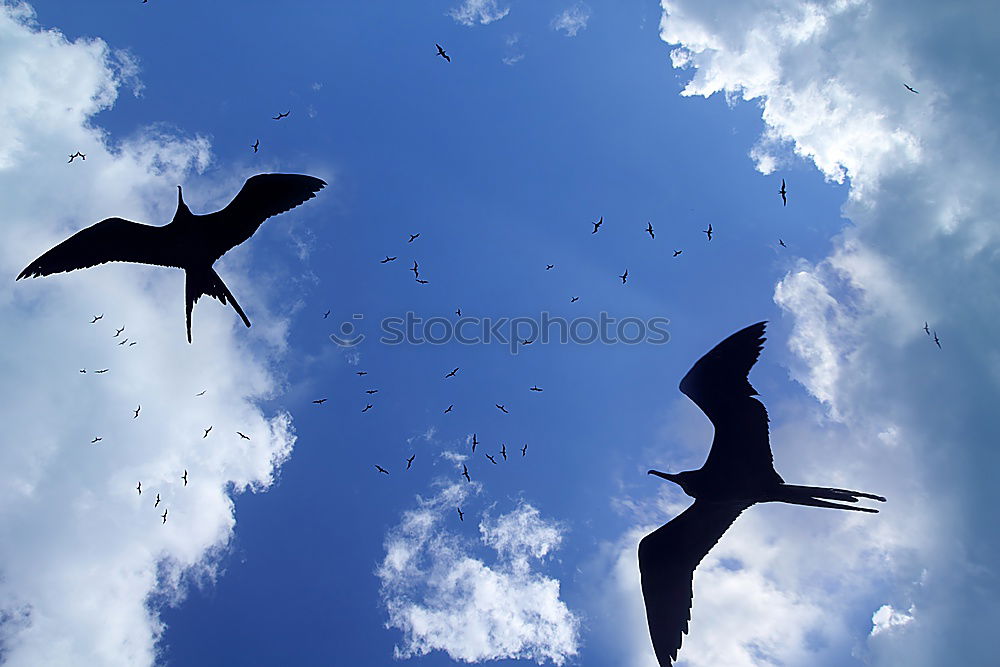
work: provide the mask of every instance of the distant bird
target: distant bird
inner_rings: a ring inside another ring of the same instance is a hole
[[[555,267],[551,264],[547,264],[546,266],[546,270],[550,270]]]
[[[641,585],[653,647],[660,666],[667,667],[676,659],[683,635],[687,633],[692,599],[692,581],[695,568],[741,513],[758,502],[777,502],[869,512],[878,510],[828,502],[824,499],[855,503],[862,497],[885,502],[882,496],[842,489],[785,484],[773,467],[768,434],[768,415],[747,378],[763,347],[765,322],[760,322],[731,335],[697,361],[680,383],[680,390],[698,405],[715,426],[715,437],[708,457],[701,469],[672,474],[652,470],[648,473],[679,484],[686,494],[697,499],[691,506],[668,523],[643,538],[638,548]]]
[[[103,312],[102,314],[98,316],[94,316],[92,321],[90,322],[91,324],[95,323],[103,318]],[[21,277],[20,275],[18,279]]]
[[[137,405],[139,406],[135,409],[133,419],[137,418],[139,415],[141,409],[141,405]]]
[[[367,375],[369,373],[365,371],[358,371],[357,370],[356,375],[361,376]]]
[[[578,295],[577,297],[571,297],[570,302],[573,303],[579,300],[579,299]]]
[[[535,385],[530,388],[530,391],[541,392],[543,391],[543,389],[538,387],[536,386],[538,385]]]
[[[254,153],[257,153],[259,148],[259,140],[258,138],[255,142],[251,147],[252,148]]]
[[[463,463],[463,471],[462,475],[466,478],[468,482],[472,482],[468,472],[467,466]]]
[[[204,429],[203,439],[207,437],[211,430],[212,430],[213,426],[209,425],[211,426],[206,429]]]
[[[782,239],[779,238],[779,244],[782,248],[783,247],[787,248],[786,244],[784,243]]]
[[[86,158],[86,155],[78,151],[74,154],[69,156],[69,158],[68,163],[72,163],[75,158],[79,157],[83,159],[85,162]]]
[[[137,486],[138,495],[141,495],[142,491],[141,490],[141,481],[140,481]]]
[[[497,408],[506,414],[509,414],[504,405],[499,404],[495,404]]]
[[[485,454],[486,458],[488,458],[495,466],[497,463],[497,462],[494,458],[494,457],[488,454]]]
[[[87,373],[86,369],[81,369],[80,368],[79,373]]]
[[[456,316],[460,317],[462,316],[461,309],[462,308],[457,308],[455,312]]]
[[[185,469],[183,474],[181,478],[184,482],[184,486],[186,487],[188,483],[188,473],[186,469]]]
[[[526,450],[528,446],[526,443],[521,449],[522,455],[523,458],[526,454]]]
[[[503,442],[502,444],[501,455],[505,461],[507,460],[507,456],[505,444]]]
[[[373,394],[378,393],[378,389],[372,389],[370,390],[366,390],[366,394],[372,395]]]
[[[779,192],[783,201],[783,206],[787,205],[787,200],[786,195],[787,193],[784,179],[782,179],[782,183],[781,188]]]
[[[437,55],[443,58],[450,63],[451,59],[446,53],[442,46],[438,44],[434,44],[437,48]]]
[[[409,470],[415,457],[415,454],[411,455],[407,460],[406,458],[407,464],[406,470]]]
[[[207,391],[208,390],[204,390],[194,395],[197,397],[203,396]]]
[[[457,367],[454,369],[443,377],[447,378],[455,376],[458,371],[460,367]]]
[[[113,335],[113,337],[117,337],[124,331],[126,327],[124,326],[119,329],[115,331],[117,332]]]
[[[594,227],[592,234],[593,234],[597,233],[599,228],[603,223],[603,216],[601,216],[599,220],[595,223],[592,223]]]
[[[118,344],[119,346],[123,346],[127,343],[129,339],[126,336],[126,338],[119,342]]]
[[[673,253],[673,257],[676,257],[680,255],[684,251],[680,250],[675,250]]]
[[[460,508],[455,508],[457,509],[460,520],[464,522],[464,514]]]
[[[711,241],[712,237],[713,229],[711,223],[708,225],[708,229],[704,230],[703,229],[703,233],[706,233],[708,240]]]
[[[628,270],[626,269],[624,273],[618,277],[622,280],[622,284],[626,284],[628,275]]]
[[[136,342],[138,341],[132,341],[128,343],[129,348],[130,347],[133,346],[138,343]]]
[[[166,508],[164,512],[161,516],[162,516],[162,523],[165,524],[166,522],[168,511]]]
[[[378,472],[383,473],[387,475],[389,475],[389,471],[388,471],[377,464],[374,464]]]
[[[161,502],[159,493],[157,493],[154,505],[154,508],[156,508],[160,503]]]
[[[425,279],[415,278],[416,282],[420,284],[427,284],[430,282],[429,281]]]
[[[104,439],[101,437],[95,437],[91,442],[91,444],[94,444]]]
[[[239,437],[243,439],[250,440],[250,437],[246,435],[241,432],[238,431],[236,432]]]
[[[224,209],[207,215],[194,215],[183,201],[181,187],[178,185],[178,205],[172,221],[165,226],[157,227],[133,222],[119,218],[108,218],[80,231],[34,260],[17,276],[17,280],[90,267],[113,261],[122,261],[183,268],[186,276],[185,290],[187,337],[191,343],[191,315],[194,304],[203,294],[232,305],[247,327],[251,324],[232,294],[211,266],[227,252],[250,238],[267,218],[289,210],[312,198],[327,184],[318,178],[295,174],[259,174],[248,179],[240,191]]]
[[[408,270],[413,272],[415,276],[415,278],[419,278],[419,274],[418,263],[415,259],[414,264],[412,268]]]
[[[925,325],[924,325],[923,329],[928,336],[932,335],[931,334],[931,332],[929,329],[928,322],[925,321]]]
[[[280,113],[274,117],[271,118],[275,120],[280,120],[289,116],[290,111],[287,111],[283,113]]]
[[[941,344],[939,339],[936,333],[936,331],[934,331],[933,336],[933,340],[936,345],[941,349]]]
[[[331,312],[332,311],[328,309],[323,315],[323,319],[327,319],[329,316]]]
[[[905,83],[903,83],[904,87],[911,92],[917,94],[919,94],[919,92],[910,86]]]
[[[655,239],[655,236],[653,228],[651,224],[651,222],[647,222],[647,227],[645,231],[650,235],[651,239]]]
[[[473,454],[478,443],[477,438],[477,434],[475,433],[473,434],[472,445],[472,452]]]
[[[522,340],[521,341],[521,345],[524,346],[532,344],[534,341],[534,339],[524,339]]]
[[[453,404],[452,404],[448,406],[448,408],[443,412],[446,414],[452,411],[454,406]]]
[[[389,262],[394,261],[398,258],[394,256],[392,257],[391,257],[387,255],[384,260],[380,260],[380,263],[384,264]]]
[[[106,369],[102,369],[94,371],[95,374],[102,374],[107,373],[110,369],[108,368],[104,368]]]
[[[373,408],[373,405],[371,404],[366,404],[366,406],[361,412],[363,413],[368,411]]]
[[[322,399],[317,399],[312,401],[313,404],[317,404],[320,405],[324,403],[329,399],[325,398],[320,398]]]
[[[420,236],[420,233],[416,233],[418,234],[413,234],[409,235],[409,238],[408,243],[412,243],[414,240]]]

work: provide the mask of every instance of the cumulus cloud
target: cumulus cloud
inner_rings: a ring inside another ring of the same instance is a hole
[[[997,8],[970,2],[961,3],[761,0],[750,3],[662,0],[661,38],[671,45],[672,63],[693,73],[682,94],[710,96],[720,92],[731,103],[750,99],[760,107],[765,130],[750,156],[765,174],[806,159],[831,181],[850,184],[843,214],[851,222],[835,239],[828,258],[798,264],[775,288],[775,300],[791,318],[792,375],[823,405],[824,411],[799,405],[784,428],[800,431],[819,460],[775,452],[784,477],[813,483],[872,488],[890,498],[881,515],[866,524],[876,533],[855,533],[831,547],[822,569],[801,560],[804,524],[775,536],[781,569],[758,564],[769,584],[808,607],[823,599],[828,618],[853,619],[850,636],[826,637],[818,645],[837,644],[842,659],[851,654],[877,665],[985,662],[991,654],[985,640],[1000,618],[1000,590],[995,568],[1000,545],[989,492],[1000,457],[993,443],[1000,421],[992,405],[1000,387],[1000,358],[992,329],[1000,313],[992,287],[1000,283],[1000,253],[998,136],[993,125],[997,76],[986,64],[1000,57],[1000,46],[984,26],[998,20]],[[720,641],[760,647],[767,634],[727,638],[710,617],[700,617],[697,591],[692,632],[684,657],[693,664],[711,664],[695,633],[717,634]],[[789,637],[804,636],[813,618],[807,613],[788,615]],[[823,518],[835,534],[858,521],[858,517]],[[926,319],[942,338],[941,350],[920,330]],[[766,629],[771,611],[754,615],[746,601],[741,609]],[[734,557],[746,562],[750,545],[741,546],[736,532]],[[876,627],[906,627],[909,632],[869,631],[874,617]],[[827,583],[825,591],[809,585],[808,573]],[[853,565],[875,555],[870,571]],[[752,514],[742,516],[733,530],[741,530]],[[782,415],[770,411],[780,431]],[[807,206],[791,196],[789,206]]]
[[[5,434],[0,460],[0,655],[6,665],[150,665],[156,661],[157,642],[164,630],[157,607],[182,600],[188,579],[211,580],[235,527],[233,493],[266,490],[295,440],[288,415],[264,415],[256,403],[278,389],[272,365],[282,341],[266,323],[247,332],[229,310],[203,298],[194,311],[195,345],[188,345],[183,334],[183,280],[180,272],[137,265],[116,264],[16,283],[12,278],[34,257],[79,229],[112,214],[157,224],[170,219],[176,202],[175,185],[200,174],[211,164],[208,140],[156,126],[117,140],[92,123],[94,114],[112,107],[122,86],[137,86],[135,64],[98,39],[68,40],[56,30],[41,30],[27,4],[4,4],[0,6],[0,126],[0,188],[4,193],[4,241],[0,246],[0,335],[0,362],[6,374],[0,409]],[[265,301],[229,261],[220,272],[245,304],[253,302],[262,321]],[[236,190],[201,176],[190,200]],[[112,335],[120,327],[135,346],[118,346]],[[79,150],[88,156],[67,165],[67,155]]]
[[[590,8],[581,3],[579,3],[571,7],[565,9],[553,19],[551,24],[553,29],[559,31],[563,31],[566,36],[573,37],[577,35],[579,31],[585,29],[590,18]]]
[[[496,0],[465,0],[461,5],[450,10],[449,15],[456,21],[467,26],[472,26],[477,23],[485,25],[502,19],[510,12],[509,7],[499,7]]]
[[[386,556],[376,572],[381,580],[381,592],[389,614],[388,626],[403,631],[403,642],[395,648],[396,657],[406,658],[441,649],[452,659],[467,662],[503,659],[525,659],[561,665],[578,651],[579,620],[560,599],[560,582],[535,570],[557,550],[562,540],[562,528],[542,518],[538,510],[523,501],[511,511],[493,518],[486,514],[479,522],[480,544],[493,552],[491,563],[474,555],[475,544],[445,527],[458,520],[456,508],[481,489],[477,482],[444,485],[431,499],[418,499],[418,508],[405,512],[400,523],[386,537]],[[464,523],[474,519],[470,510]]]

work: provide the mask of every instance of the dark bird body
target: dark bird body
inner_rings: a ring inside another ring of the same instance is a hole
[[[161,516],[163,525],[164,524],[167,523],[166,522],[168,511],[166,508],[164,512]]]
[[[904,83],[904,87],[911,92],[915,94],[919,94],[920,93],[910,86]]]
[[[783,202],[783,206],[787,206],[787,200],[786,195],[787,193],[784,179],[782,179],[782,184],[779,193],[781,196]]]
[[[379,261],[383,264],[388,263],[397,259],[397,257],[394,257],[386,256],[385,259]]]
[[[285,118],[289,116],[290,112],[291,111],[286,111],[288,112],[280,113],[274,117],[271,118],[274,120],[280,120]]]
[[[478,444],[477,435],[476,433],[473,434],[472,445],[472,451],[474,454],[475,450],[475,449]]]
[[[435,44],[437,51],[436,55],[440,56],[450,63],[451,59],[441,45]]]
[[[525,444],[521,449],[522,455],[523,458],[526,454],[527,446],[529,445]]]
[[[368,411],[373,408],[373,405],[371,404],[366,404],[366,407],[360,412],[364,413]]]
[[[415,459],[415,454],[410,457],[406,459],[407,463],[406,471],[407,470],[411,468],[413,460]]]
[[[936,345],[941,349],[941,344],[937,334],[936,335],[936,331],[934,331],[933,334],[933,340]]]
[[[448,406],[448,408],[443,412],[446,414],[452,411],[454,406],[453,404],[452,404]]]
[[[460,508],[455,508],[457,509],[460,520],[464,522],[464,514]]]
[[[258,138],[255,142],[251,147],[252,148],[254,153],[257,153],[259,149],[259,140]]]
[[[784,243],[782,239],[779,238],[779,244],[782,248],[783,247],[787,248],[786,244]]]
[[[647,222],[647,227],[645,231],[650,235],[651,239],[655,239],[655,236],[653,226],[652,228],[651,222]]]
[[[389,472],[387,470],[376,464],[375,465],[375,466],[378,471],[378,472],[383,473],[389,476]]]
[[[675,250],[673,253],[673,257],[676,257],[682,254],[683,250]]]
[[[497,462],[494,457],[488,454],[485,454],[486,458],[487,458],[495,465],[497,465]]]
[[[499,404],[495,404],[498,409],[502,412],[506,414],[509,414],[508,410],[506,409],[504,405]]]
[[[579,300],[579,297],[571,297],[571,298],[570,302],[573,303]]]
[[[194,215],[183,201],[181,187],[178,185],[178,206],[171,223],[159,227],[133,222],[119,218],[108,218],[80,231],[34,260],[17,276],[17,280],[86,268],[113,261],[149,264],[184,269],[186,278],[185,292],[187,339],[191,342],[191,315],[194,304],[204,294],[231,305],[249,328],[250,321],[225,284],[212,267],[229,250],[249,239],[267,218],[289,210],[312,198],[327,183],[311,176],[292,174],[259,174],[248,179],[233,200],[222,210],[205,215]]]
[[[159,493],[158,495],[157,493],[154,505],[154,508],[158,507],[161,501]]]
[[[445,378],[451,377],[455,376],[459,369],[459,367],[456,367],[456,368],[447,374],[446,374]]]
[[[711,241],[713,232],[713,228],[710,222],[707,229],[702,231],[704,232],[702,233],[706,233],[708,241]]]
[[[650,470],[649,473],[677,483],[695,502],[671,521],[642,539],[638,551],[642,590],[652,643],[660,665],[666,667],[675,660],[691,616],[693,572],[699,563],[741,513],[758,502],[777,502],[869,512],[878,510],[829,502],[833,500],[854,503],[861,497],[884,502],[884,497],[850,490],[785,484],[774,468],[768,433],[768,416],[763,404],[754,397],[757,393],[748,380],[748,374],[763,348],[765,322],[750,326],[730,336],[701,358],[680,382],[680,390],[698,405],[715,426],[715,437],[706,462],[700,469],[673,474]]]
[[[466,478],[468,482],[471,482],[471,478],[469,475],[467,467],[464,463],[463,465],[463,471],[462,475]]]
[[[181,479],[182,479],[185,487],[187,486],[188,482],[188,473],[186,469],[185,469]]]
[[[628,275],[628,271],[627,268],[623,274],[618,277],[622,280],[622,284],[626,284]]]
[[[592,234],[596,234],[598,232],[599,228],[603,223],[603,216],[601,216],[599,220],[595,223],[592,223],[594,227]]]
[[[242,439],[250,440],[250,437],[246,435],[241,432],[237,431],[237,435]]]
[[[925,321],[925,325],[924,325],[923,329],[928,336],[932,335],[931,334],[931,330],[930,332],[928,322]]]
[[[83,153],[78,151],[74,154],[69,156],[69,158],[68,163],[72,163],[75,158],[79,157],[83,159],[85,162],[86,158],[86,155],[82,154]]]

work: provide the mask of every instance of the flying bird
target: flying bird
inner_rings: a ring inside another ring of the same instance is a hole
[[[183,201],[181,186],[178,186],[178,206],[171,222],[160,227],[137,223],[119,218],[108,218],[82,230],[35,259],[17,276],[17,280],[86,268],[113,261],[122,261],[180,268],[185,271],[186,281],[185,291],[187,338],[191,343],[191,315],[194,304],[204,294],[231,305],[248,328],[250,321],[212,265],[229,250],[249,239],[267,218],[289,210],[312,198],[327,183],[311,176],[294,174],[259,174],[248,179],[240,191],[224,209],[205,215],[194,215]]]
[[[463,471],[462,475],[466,478],[468,482],[472,482],[468,472],[467,466],[463,463]]]
[[[878,510],[828,502],[834,500],[856,503],[861,497],[885,502],[882,496],[842,489],[785,484],[774,468],[768,433],[768,417],[764,406],[754,397],[757,393],[747,378],[763,347],[765,322],[760,322],[731,335],[697,361],[680,383],[680,390],[698,405],[715,426],[715,437],[708,457],[701,469],[672,474],[652,470],[648,473],[678,484],[695,502],[675,518],[642,539],[638,548],[641,585],[653,647],[660,665],[667,667],[675,660],[690,619],[693,573],[699,563],[741,513],[758,502],[775,502],[872,512]]]
[[[86,158],[86,155],[81,152],[78,151],[74,154],[69,156],[69,158],[68,163],[72,163],[75,158],[79,157],[83,159],[85,162]]]
[[[455,508],[457,509],[460,520],[464,522],[464,514],[460,508]]]
[[[408,270],[413,272],[415,276],[415,278],[419,278],[418,262],[414,259],[414,264],[412,268]]]
[[[783,247],[787,248],[787,246],[783,241],[783,240],[779,238],[779,244],[782,248]]]
[[[476,433],[473,434],[472,445],[472,451],[474,454],[475,450],[475,449],[478,444],[477,435]]]
[[[377,464],[374,464],[378,472],[383,473],[387,475],[389,475],[389,471],[388,471]]]
[[[134,414],[133,419],[137,418],[139,415],[141,409],[141,405],[142,404],[138,405],[134,412]]]
[[[488,454],[485,454],[486,458],[488,458],[495,466],[497,463],[497,462],[494,457]]]
[[[361,376],[367,375],[369,373],[365,371],[358,371],[357,370],[356,375]]]
[[[322,399],[317,399],[312,401],[313,404],[317,404],[320,405],[324,403],[329,399],[325,398],[320,398]]]
[[[154,505],[154,509],[155,508],[160,504],[160,497],[159,493],[157,493]]]
[[[501,455],[505,461],[507,460],[507,456],[505,444],[502,443]]]
[[[506,414],[509,414],[504,405],[499,404],[495,404],[497,408]]]
[[[455,312],[456,316],[460,317],[462,316],[461,309],[462,308],[457,308]]]
[[[129,339],[127,337],[117,344],[120,346],[124,346],[127,343]]]
[[[522,340],[521,341],[521,345],[524,346],[532,344],[534,341],[534,339],[524,339]]]
[[[436,43],[434,44],[437,48],[437,55],[443,58],[450,63],[451,61],[450,57],[446,53],[442,46]]]
[[[528,446],[526,443],[521,449],[522,455],[523,458],[526,454],[526,450]]]
[[[453,404],[452,404],[448,406],[448,407],[444,412],[444,414],[446,414],[452,411],[454,406]]]
[[[124,331],[126,327],[124,326],[119,329],[115,331],[117,332],[113,335],[113,337],[117,337]]]
[[[366,407],[360,412],[364,413],[368,411],[373,408],[373,405],[371,404],[366,404]]]
[[[411,455],[407,460],[406,458],[407,464],[406,470],[409,470],[415,457],[415,454]]]
[[[597,233],[599,228],[603,223],[603,216],[601,216],[599,220],[595,223],[591,223],[594,227],[592,234],[593,234]]]
[[[923,328],[923,329],[928,336],[932,335],[931,334],[931,330],[930,332],[928,324],[925,320],[925,324]]]
[[[94,371],[95,374],[102,374],[107,373],[110,369],[108,368],[104,368],[106,369],[102,369]]]
[[[239,437],[243,439],[250,440],[250,437],[246,435],[241,432],[238,431],[236,432]]]
[[[455,376],[460,367],[457,367],[443,377],[447,378]]]
[[[571,297],[571,298],[570,302],[573,303],[579,300],[579,299],[578,295],[577,297]]]
[[[91,444],[94,444],[104,439],[101,437],[95,437],[91,442]]]
[[[618,277],[622,280],[622,284],[626,284],[628,275],[628,270],[626,269],[624,273]]]
[[[544,390],[541,388],[537,387],[537,385],[534,385],[528,390],[537,392],[541,392]]]
[[[366,394],[372,395],[373,394],[378,393],[378,389],[372,389],[370,390],[366,390]]]
[[[409,235],[409,238],[408,243],[412,243],[414,240],[420,236],[420,233],[416,233],[418,234],[413,234]]]
[[[332,311],[328,309],[323,315],[323,319],[327,319],[329,316],[331,312]]]
[[[185,469],[183,474],[181,478],[184,482],[184,486],[186,487],[188,483],[188,473],[186,469]]]
[[[280,120],[289,116],[290,111],[287,111],[283,113],[280,113],[274,117],[271,118],[275,120]]]
[[[207,391],[208,390],[204,390],[194,395],[197,397],[203,396]]]
[[[92,321],[90,322],[91,324],[95,323],[103,318],[103,312],[102,314],[98,316],[94,316]],[[24,276],[19,276],[18,280],[19,279]]]
[[[941,344],[939,339],[936,333],[936,331],[934,331],[933,336],[933,340],[936,345],[941,349]]]
[[[138,495],[141,495],[142,491],[141,490],[141,481],[140,481],[137,486]]]
[[[259,140],[258,138],[255,142],[251,147],[252,148],[254,153],[257,153],[259,148]]]
[[[647,222],[647,227],[645,231],[650,235],[651,239],[655,239],[655,236],[653,228],[651,224],[651,222]]]
[[[212,430],[213,426],[209,425],[211,426],[206,429],[204,429],[203,439],[207,437],[210,431]]]
[[[905,83],[903,83],[904,87],[911,92],[915,94],[919,94],[919,92],[910,86]]]
[[[784,179],[782,179],[782,183],[781,188],[779,192],[783,201],[783,206],[787,206],[787,200],[786,195],[787,193]]]
[[[708,225],[708,229],[704,230],[703,229],[703,233],[706,233],[708,240],[711,241],[712,237],[713,229],[711,223]]]
[[[81,369],[80,368],[79,373],[83,373],[83,374],[87,373],[86,369]]]
[[[129,342],[128,345],[130,347],[135,345],[136,343],[137,345],[137,341],[131,341],[133,342]]]
[[[416,282],[420,284],[427,284],[430,282],[429,281],[425,279],[415,278]]]
[[[673,253],[673,257],[676,257],[680,255],[684,251],[680,250],[675,250]]]
[[[166,522],[168,511],[166,508],[164,512],[161,516],[162,516],[162,523],[165,524]]]
[[[546,270],[550,270],[555,267],[551,264],[547,264],[546,266]]]
[[[392,257],[391,257],[387,255],[384,260],[380,260],[380,263],[384,264],[389,262],[394,261],[398,258],[394,256]]]

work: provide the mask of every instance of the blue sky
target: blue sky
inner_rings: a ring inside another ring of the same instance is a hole
[[[11,202],[1,262],[10,275],[67,234],[112,214],[161,225],[172,215],[178,183],[195,213],[224,206],[248,175],[274,171],[314,174],[330,183],[315,200],[273,220],[216,266],[255,325],[247,331],[232,312],[205,298],[194,309],[194,345],[183,342],[180,274],[122,264],[5,286],[0,304],[12,382],[3,416],[15,437],[1,448],[9,481],[0,500],[0,653],[11,664],[400,664],[475,662],[651,665],[634,556],[637,539],[687,504],[687,498],[644,472],[697,468],[709,448],[710,424],[676,388],[694,360],[731,332],[767,319],[769,343],[751,378],[770,411],[776,466],[788,481],[862,488],[891,498],[882,514],[862,517],[761,506],[744,515],[696,576],[693,621],[679,664],[976,664],[995,603],[996,538],[979,533],[983,458],[995,420],[986,406],[996,391],[993,284],[995,196],[976,184],[958,199],[943,164],[956,165],[967,185],[996,170],[987,98],[960,84],[995,78],[983,64],[997,47],[949,15],[921,18],[899,3],[693,2],[374,2],[283,5],[148,2],[4,5],[0,59],[9,99],[1,104],[0,187]],[[454,321],[457,307],[468,317],[668,318],[668,344],[506,344],[380,344],[379,322],[408,313]],[[141,502],[159,487],[175,504],[168,525],[152,524]],[[926,47],[930,35],[953,45],[953,70],[935,66]],[[125,358],[105,340],[123,323],[140,343]],[[366,339],[348,350],[328,338],[349,320]],[[920,329],[926,319],[941,333],[945,349],[934,349]],[[943,480],[960,491],[934,505],[930,492]],[[103,386],[77,368],[113,366]],[[137,402],[150,414],[144,424],[121,419]],[[177,467],[192,471],[191,491],[175,488]],[[496,454],[504,442],[511,459],[494,467],[480,452]],[[109,434],[102,451],[79,446],[97,432]],[[429,285],[417,285],[408,269],[416,259]],[[873,66],[846,54],[880,52]],[[63,155],[77,150],[89,158],[68,166]],[[789,206],[776,194],[782,178],[788,182]],[[51,405],[67,407],[39,427]],[[150,490],[136,499],[134,476]],[[459,477],[464,461],[476,484]]]

